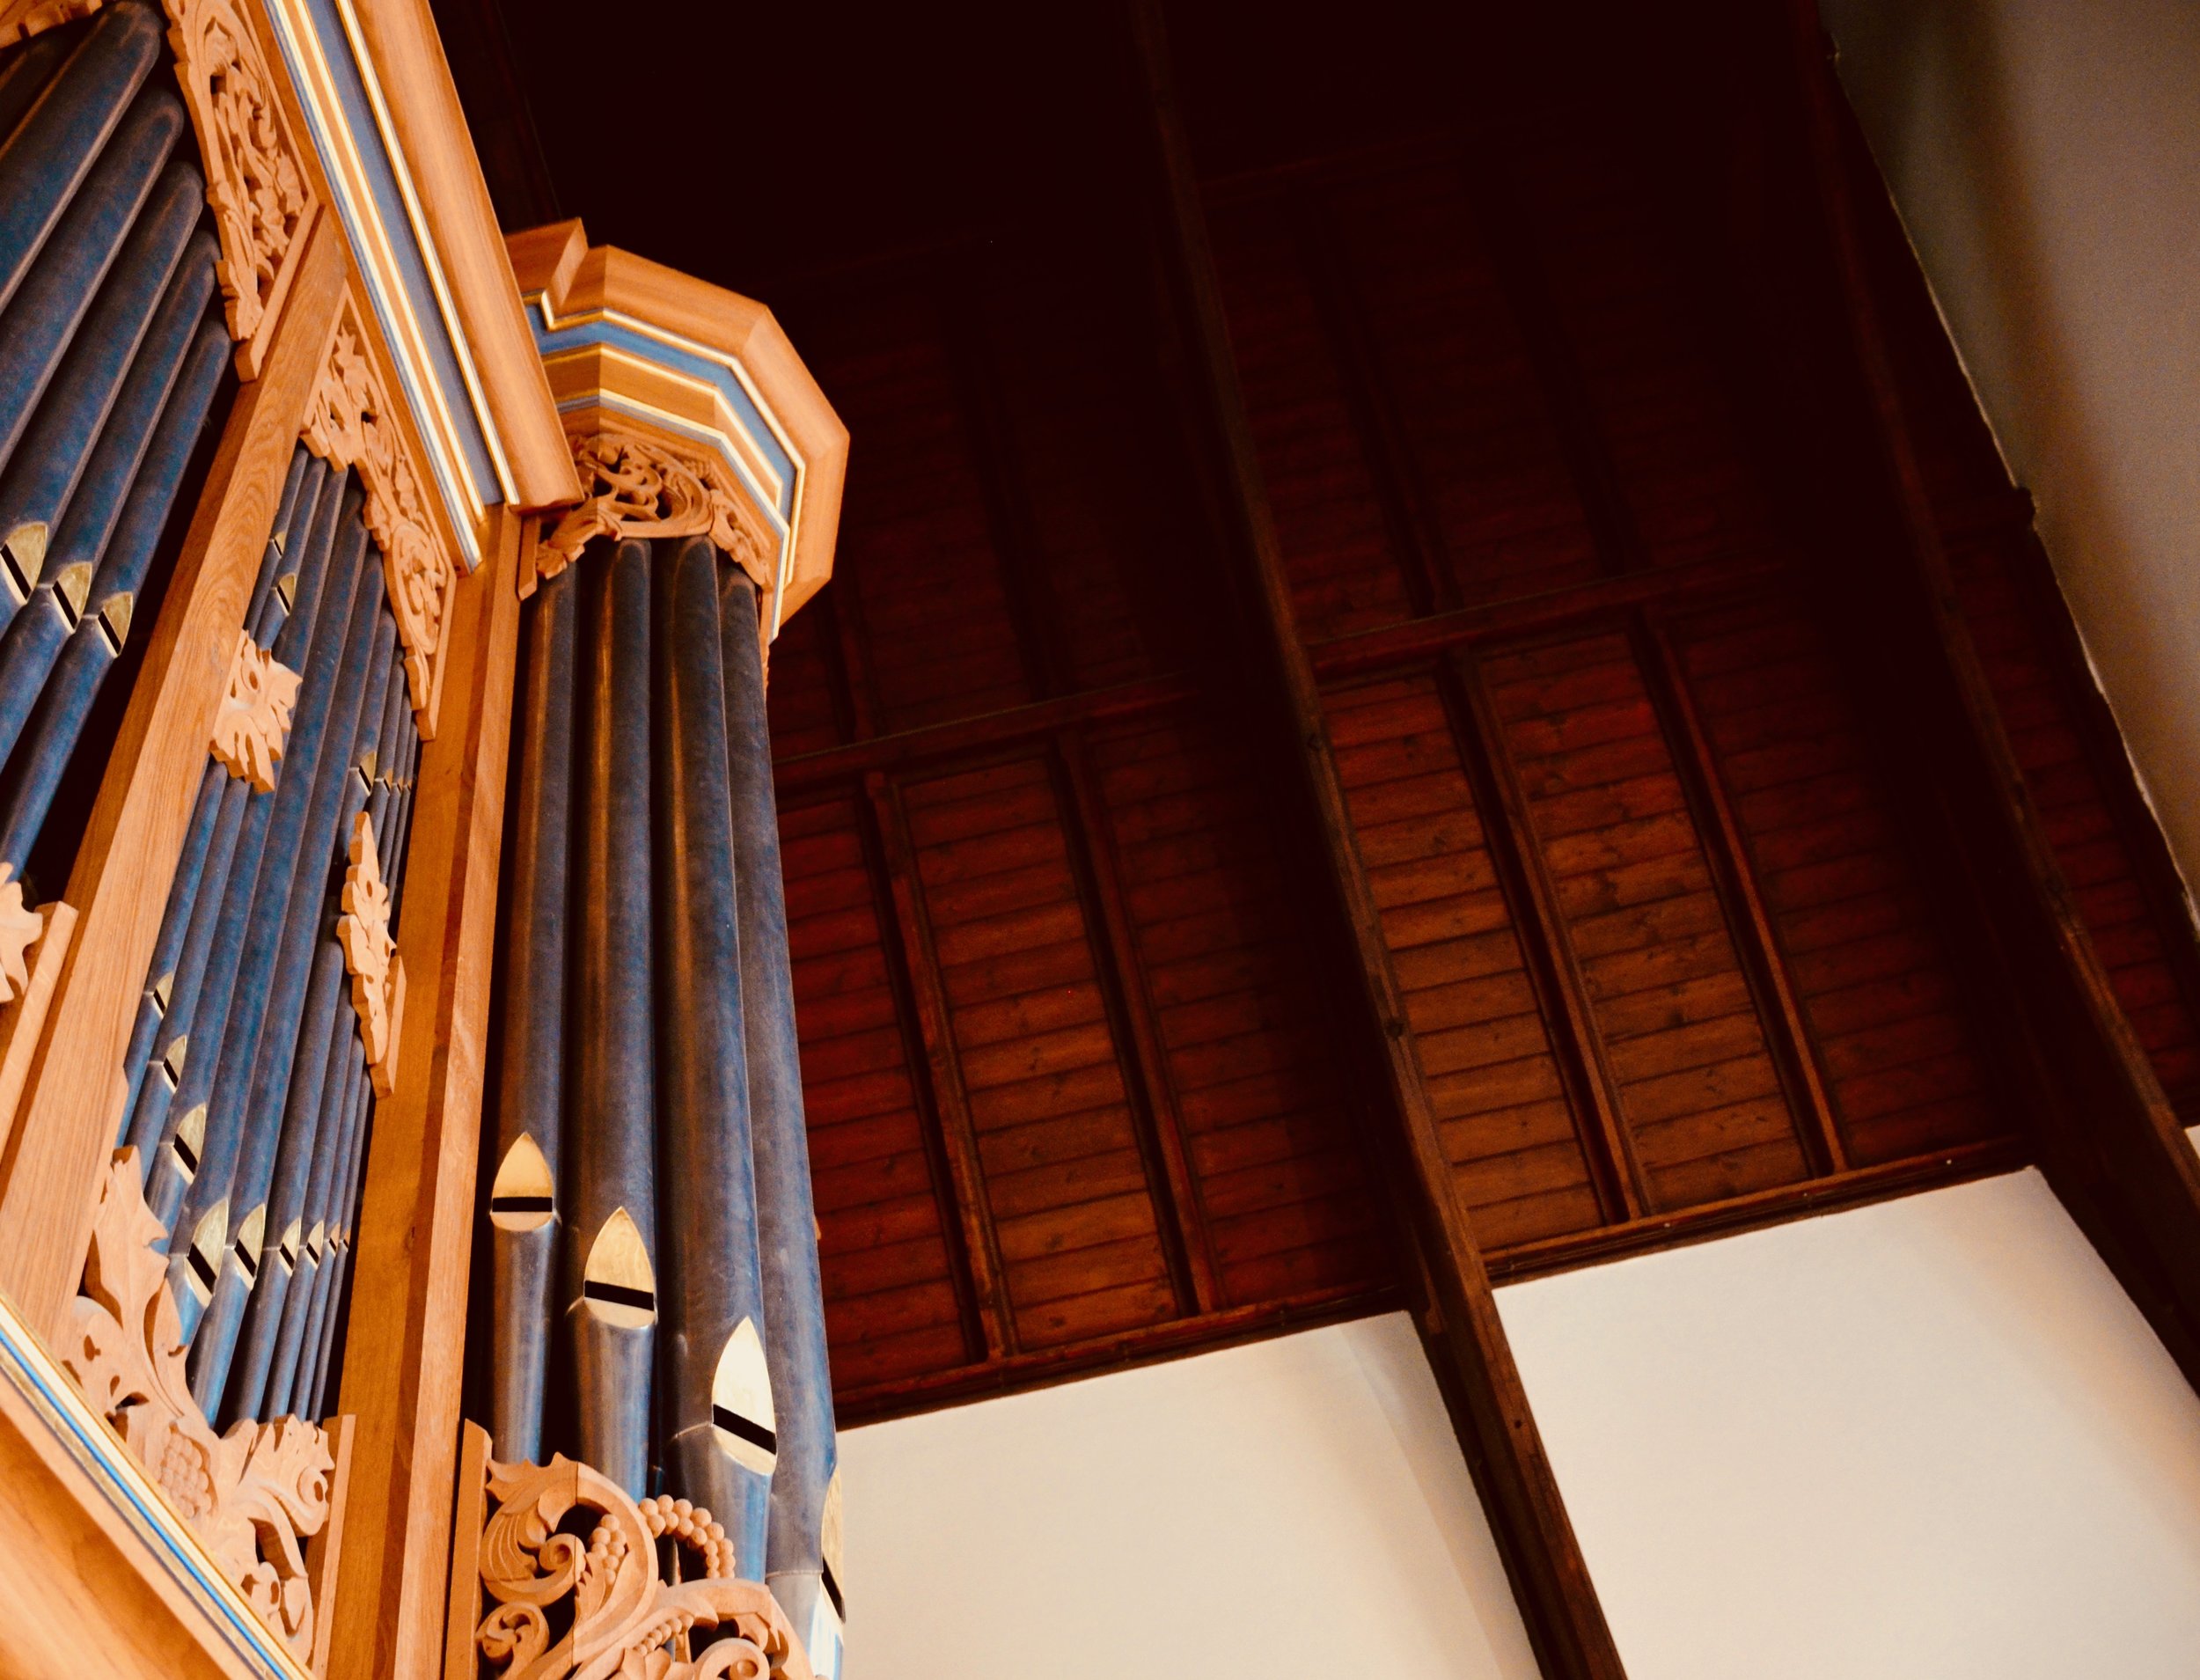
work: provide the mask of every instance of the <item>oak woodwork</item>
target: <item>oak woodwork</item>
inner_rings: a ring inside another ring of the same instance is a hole
[[[237,632],[267,541],[307,398],[319,377],[343,297],[341,234],[326,224],[313,229],[260,377],[238,392],[178,560],[63,897],[83,913],[32,1069],[30,1099],[0,1160],[0,1287],[33,1324],[55,1326],[83,1267],[95,1188],[114,1140],[123,1081],[121,1061],[195,796],[195,781],[176,767],[201,762],[231,676]]]
[[[78,915],[73,906],[58,899],[26,914],[36,924],[27,972],[21,972],[26,953],[16,949],[7,962],[13,939],[20,937],[19,925],[7,912],[5,893],[14,890],[19,906],[19,886],[11,881],[0,887],[0,928],[9,929],[10,946],[0,946],[12,995],[0,1009],[0,1150],[4,1150],[75,933]]]
[[[359,27],[389,103],[390,114],[458,319],[458,329],[481,383],[490,421],[502,446],[517,509],[535,509],[570,502],[579,492],[546,378],[522,309],[512,268],[428,0],[386,1],[357,10]]]
[[[358,1419],[332,1675],[344,1680],[428,1671],[441,1652],[452,1494],[459,1438],[462,1360],[515,663],[517,657],[519,516],[502,511],[492,524],[495,539],[482,566],[452,590],[444,729],[422,751],[398,945],[407,953],[412,992],[403,1016],[396,1089],[376,1104],[355,1249],[341,1408]]]

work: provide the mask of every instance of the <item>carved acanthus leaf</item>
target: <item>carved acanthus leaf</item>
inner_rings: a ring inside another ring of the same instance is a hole
[[[348,850],[348,862],[336,933],[352,982],[352,997],[367,1062],[378,1093],[386,1097],[394,1087],[396,1046],[404,997],[404,973],[390,927],[392,899],[381,870],[370,816],[363,811],[356,815]]]
[[[217,712],[209,752],[237,778],[247,779],[262,793],[274,789],[277,765],[285,749],[302,677],[274,659],[272,653],[257,646],[247,633],[240,630],[227,691]]]
[[[45,931],[46,919],[40,912],[26,904],[22,883],[14,877],[13,865],[0,862],[0,1004],[9,1003],[22,996],[30,980],[29,952]]]
[[[238,0],[164,0],[179,80],[199,140],[221,252],[216,274],[224,296],[228,328],[240,346],[241,372],[255,378],[314,208],[315,194],[278,99],[264,52]]]
[[[457,566],[429,515],[419,473],[351,311],[348,306],[310,403],[301,437],[310,450],[334,466],[356,469],[364,492],[363,519],[383,557],[387,596],[405,650],[405,664],[414,711],[422,738],[431,737],[451,593],[458,576]]]
[[[102,0],[0,0],[0,48],[54,27],[88,16],[98,11]]]
[[[571,437],[575,460],[588,495],[565,514],[536,551],[537,575],[553,577],[577,558],[588,541],[598,537],[668,538],[708,534],[717,547],[768,589],[773,576],[766,560],[766,544],[744,497],[721,461],[701,451],[683,451],[659,439],[625,430],[603,429]]]
[[[485,1526],[478,1559],[481,1582],[495,1606],[476,1627],[476,1647],[501,1680],[602,1680],[647,1676],[649,1680],[814,1680],[805,1653],[767,1588],[733,1577],[736,1558],[721,1526],[704,1510],[680,1500],[634,1500],[598,1471],[560,1455],[547,1465],[489,1464],[488,1487],[499,1504]],[[659,1570],[657,1541],[673,1540],[700,1566],[696,1574],[668,1582]],[[597,1515],[586,1541],[561,1529],[576,1508]],[[726,1636],[691,1656],[688,1635],[698,1627],[724,1630]],[[551,1612],[562,1607],[565,1632],[553,1641]]]
[[[81,1294],[70,1304],[60,1358],[64,1368],[202,1542],[223,1573],[302,1662],[312,1658],[314,1610],[301,1543],[327,1523],[334,1461],[324,1431],[295,1417],[265,1424],[242,1420],[217,1436],[190,1395],[178,1314],[166,1284],[165,1232],[143,1199],[136,1150],[118,1151],[101,1185]]]

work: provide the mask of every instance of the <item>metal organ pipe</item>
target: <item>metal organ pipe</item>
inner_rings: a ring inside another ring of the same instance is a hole
[[[539,1456],[550,1352],[559,1229],[558,1184],[563,1154],[565,932],[569,906],[568,858],[574,759],[574,686],[577,628],[576,571],[571,568],[539,583],[525,610],[518,728],[519,772],[503,973],[504,1019],[493,1173],[488,1197],[493,1317],[497,1340],[490,1412],[495,1438],[510,1458],[532,1461]]]
[[[655,758],[659,1055],[663,1074],[663,1211],[665,1228],[664,1457],[669,1485],[677,1494],[708,1507],[733,1540],[741,1567],[760,1579],[778,1437],[767,1359],[744,1048],[743,956],[736,911],[735,852],[727,772],[726,709],[719,630],[718,552],[706,537],[659,545],[655,564],[661,644],[657,655]]]
[[[0,317],[0,459],[11,459],[28,422],[135,219],[186,125],[182,106],[172,91],[154,85],[140,94]]]
[[[227,890],[249,803],[268,798],[214,761],[206,774],[216,788],[211,818],[194,818],[208,823],[205,855],[187,904],[177,898],[183,877],[172,887],[167,916],[184,918],[172,965],[163,966],[158,953],[148,979],[148,996],[158,1012],[145,1051],[149,1070],[134,1075],[138,1089],[123,1129],[123,1141],[138,1150],[141,1170],[150,1182],[158,1156],[177,1133],[171,1119],[188,1111],[174,1107],[185,1075],[200,994],[224,922]],[[294,603],[316,600],[334,517],[335,486],[333,473],[300,448],[293,457],[293,488],[285,514],[271,534],[259,575],[270,586],[256,589],[246,634],[281,661],[296,645],[285,634]],[[202,783],[200,812],[205,810],[206,793]],[[326,495],[326,521],[319,517]]]
[[[21,876],[94,701],[130,632],[136,604],[231,349],[224,325],[218,318],[202,321],[169,385],[159,419],[142,449],[130,451],[135,474],[113,528],[101,546],[86,613],[80,619],[42,686],[34,712],[0,783],[0,860]],[[141,417],[125,401],[110,420],[109,435],[121,425],[135,430]],[[87,473],[87,488],[105,495],[109,488],[95,473]],[[62,536],[67,544],[80,522],[74,508]]]
[[[498,981],[503,998],[497,1132],[482,1166],[495,1316],[488,1398],[498,1456],[518,1460],[571,1452],[637,1494],[656,1489],[708,1508],[731,1538],[741,1573],[768,1581],[825,1673],[837,1672],[840,1619],[833,1422],[788,961],[755,585],[706,538],[598,541],[535,591],[524,620],[508,917]],[[563,1312],[553,1321],[539,1279],[554,1266]]]
[[[7,304],[105,147],[118,121],[159,57],[162,29],[158,13],[138,0],[105,7],[55,77],[42,88],[0,149],[0,307]],[[45,70],[51,59],[43,52],[25,68],[26,78]]]
[[[577,1409],[577,1442],[583,1457],[638,1498],[648,1492],[658,1260],[655,1161],[650,808],[652,601],[649,546],[627,539],[603,554],[594,544],[580,563],[585,613],[576,964],[572,1009],[575,1087],[568,1138],[570,1242],[565,1244],[561,1284]]]
[[[844,1610],[838,1553],[837,1449],[792,985],[766,701],[758,591],[740,567],[726,565],[721,584],[723,683],[751,1129],[753,1136],[755,1205],[772,1390],[779,1420],[777,1467],[772,1478],[766,1581],[822,1667],[828,1637],[836,1648]]]

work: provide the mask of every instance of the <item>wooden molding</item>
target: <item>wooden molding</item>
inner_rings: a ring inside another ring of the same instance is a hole
[[[343,294],[341,244],[324,222],[312,231],[260,378],[243,386],[231,412],[155,626],[63,897],[82,913],[31,1069],[28,1102],[0,1158],[0,1288],[36,1325],[57,1326],[82,1273],[96,1187],[113,1145],[123,1083],[122,1058],[190,816],[198,779],[178,767],[200,762],[229,685],[237,635],[269,532],[308,396],[320,372]]]
[[[733,369],[774,422],[799,466],[791,551],[766,621],[774,628],[807,602],[831,576],[848,444],[847,432],[769,310],[756,301],[612,246],[590,246],[576,220],[513,234],[507,240],[520,291],[560,326],[612,318],[669,344],[664,365],[645,362],[623,343],[617,357],[577,351],[554,356],[549,378],[570,426],[588,398],[624,399],[620,424],[634,420],[636,407],[676,417],[692,431],[687,448],[704,437],[722,437],[729,451],[742,448],[726,431],[726,417],[699,378],[672,364],[698,356]]]
[[[433,738],[438,710],[451,593],[461,572],[447,535],[431,512],[414,449],[387,394],[389,386],[369,351],[357,303],[348,300],[302,426],[302,438],[310,451],[337,466],[356,469],[365,493],[363,517],[384,559],[387,595],[405,650],[405,667],[419,733],[424,741]]]
[[[111,1163],[95,1208],[83,1292],[71,1303],[58,1355],[62,1367],[207,1548],[223,1574],[302,1663],[310,1662],[319,1639],[303,1544],[329,1524],[335,1460],[324,1430],[294,1417],[264,1424],[246,1420],[217,1437],[190,1392],[178,1312],[167,1285],[166,1231],[144,1204],[137,1153],[125,1148]]]
[[[398,1031],[399,1073],[392,1096],[377,1105],[357,1229],[341,1409],[359,1419],[331,1674],[345,1680],[429,1673],[437,1662],[445,1616],[450,1527],[461,1420],[462,1361],[512,700],[520,603],[514,584],[520,519],[504,511],[491,522],[495,540],[482,569],[457,583],[451,605],[445,726],[422,752],[399,937],[414,987]]]
[[[221,252],[216,268],[241,378],[257,378],[320,201],[281,100],[260,38],[234,0],[163,0],[172,26],[167,37],[198,143]]]
[[[360,29],[377,69],[465,338],[474,359],[488,414],[504,448],[517,507],[528,510],[568,503],[580,494],[547,383],[521,307],[519,291],[428,0],[379,0],[356,8]]]

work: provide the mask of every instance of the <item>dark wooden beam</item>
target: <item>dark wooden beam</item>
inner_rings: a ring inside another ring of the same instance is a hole
[[[774,767],[775,789],[782,803],[818,787],[856,781],[872,772],[896,771],[1037,743],[1082,724],[1133,718],[1183,705],[1199,694],[1199,686],[1186,677],[1142,679],[945,723],[854,740],[847,745],[778,759]]]
[[[1800,108],[1800,126],[1834,281],[1821,343],[1813,346],[1795,407],[1800,424],[1818,427],[1823,509],[1853,561],[1841,584],[1852,625],[1868,627],[1888,713],[1904,724],[1885,737],[1891,749],[1908,752],[1913,785],[1928,790],[1947,843],[1961,850],[1976,935],[1984,947],[1984,983],[2001,987],[2038,1097],[2027,1111],[2046,1176],[2196,1386],[2200,1386],[2200,1165],[2116,997],[2033,803],[1958,605],[1866,256],[1844,114],[1812,0],[1790,0],[1783,43]]]
[[[1187,415],[1196,451],[1207,468],[1228,584],[1236,609],[1250,708],[1265,720],[1268,744],[1293,765],[1280,794],[1297,808],[1325,863],[1327,907],[1360,979],[1360,1018],[1347,1024],[1376,1080],[1385,1135],[1377,1141],[1433,1295],[1430,1351],[1543,1670],[1566,1680],[1615,1679],[1624,1672],[1533,1419],[1426,1095],[1405,1012],[1353,833],[1312,669],[1296,631],[1271,510],[1249,429],[1220,298],[1204,212],[1173,88],[1161,0],[1131,0],[1129,11],[1153,158],[1162,277],[1186,361]]]

